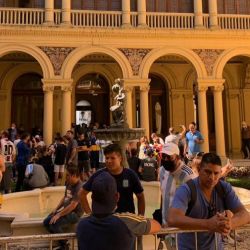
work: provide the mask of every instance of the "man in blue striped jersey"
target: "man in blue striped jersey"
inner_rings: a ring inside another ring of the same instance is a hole
[[[191,168],[184,163],[179,156],[179,150],[178,146],[174,143],[168,143],[163,146],[161,164],[159,175],[161,188],[162,198],[162,222],[163,226],[167,226],[167,221],[166,219],[168,214],[168,210],[171,205],[177,187],[191,179],[195,178],[197,176],[193,172]]]

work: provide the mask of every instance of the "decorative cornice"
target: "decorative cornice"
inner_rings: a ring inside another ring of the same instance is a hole
[[[152,49],[138,49],[120,48],[120,50],[127,58],[130,63],[130,64],[132,68],[134,76],[139,74],[139,68],[141,64],[141,63],[144,58],[151,50]]]
[[[60,75],[61,68],[63,63],[65,59],[68,55],[70,53],[76,48],[72,47],[40,47],[40,49],[44,51],[49,58],[53,66],[55,75]]]
[[[201,59],[204,63],[208,74],[210,76],[212,76],[214,65],[214,64],[219,56],[224,50],[220,49],[193,49],[193,50]]]

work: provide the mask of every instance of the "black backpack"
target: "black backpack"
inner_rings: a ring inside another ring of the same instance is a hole
[[[188,204],[188,208],[185,215],[189,215],[192,209],[195,204],[197,197],[197,192],[195,184],[193,180],[191,178],[190,180],[186,182],[191,191],[191,199]],[[216,184],[215,189],[220,198],[222,199],[223,203],[225,209],[227,209],[225,198],[226,198],[226,193],[224,188],[222,184],[223,181],[221,180]]]

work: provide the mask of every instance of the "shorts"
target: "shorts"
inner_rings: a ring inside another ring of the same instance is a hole
[[[65,165],[54,165],[54,172],[62,172],[63,174],[65,167]]]
[[[90,161],[88,160],[84,160],[82,161],[78,161],[78,166],[80,174],[81,173],[85,172],[85,173],[90,171]]]

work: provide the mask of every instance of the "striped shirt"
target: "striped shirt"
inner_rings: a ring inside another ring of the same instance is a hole
[[[166,225],[166,219],[168,215],[168,210],[170,207],[173,201],[174,196],[177,188],[182,184],[186,182],[190,179],[196,178],[196,174],[194,174],[191,168],[186,165],[181,160],[181,163],[177,169],[173,172],[166,171],[163,166],[160,169],[160,182],[162,197],[162,223]]]

